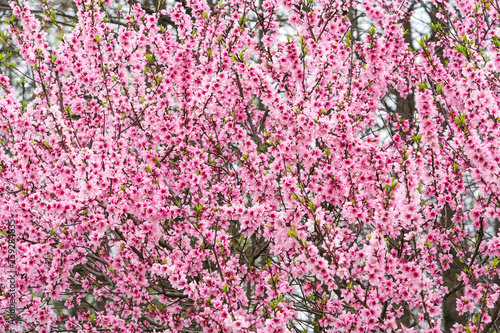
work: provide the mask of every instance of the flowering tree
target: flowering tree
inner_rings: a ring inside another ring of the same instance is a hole
[[[20,25],[12,24],[11,33],[27,66],[31,67],[36,88],[31,103],[18,102],[6,76],[0,76],[0,209],[0,262],[1,308],[15,307],[0,317],[0,332],[202,332],[441,332],[445,302],[454,295],[452,305],[465,320],[454,324],[452,332],[493,332],[500,312],[498,269],[500,246],[498,230],[500,184],[499,41],[497,36],[499,4],[493,0],[433,2],[433,38],[422,38],[415,50],[404,35],[413,2],[369,1],[364,2],[275,0],[264,1],[226,0],[217,4],[188,0],[162,11],[175,29],[162,28],[159,14],[148,15],[138,4],[122,14],[127,25],[112,24],[105,14],[112,1],[76,0],[78,22],[57,47],[49,46],[43,21],[38,21],[21,0],[10,4]],[[402,98],[414,96],[414,115],[402,116],[383,107],[392,91]],[[363,11],[373,25],[356,39],[348,16],[353,7]],[[280,29],[284,19],[297,34],[284,38]],[[446,272],[458,268],[452,287],[443,280]]]

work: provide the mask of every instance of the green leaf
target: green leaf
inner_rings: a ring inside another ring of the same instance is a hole
[[[423,37],[418,40],[418,44],[421,48],[425,48],[425,45],[426,39],[427,38]]]
[[[420,143],[422,136],[421,134],[417,134],[411,138],[418,144]]]
[[[315,206],[311,200],[309,200],[308,204],[310,209],[314,212],[316,207]]]
[[[439,93],[443,93],[442,87],[443,89],[443,85],[442,83],[438,83],[436,86],[436,88],[438,92]]]
[[[418,89],[419,88],[423,90],[428,88],[427,84],[424,82],[425,83],[421,83],[418,85]]]
[[[492,267],[496,267],[500,261],[500,259],[497,257],[495,257],[492,263],[491,262]]]

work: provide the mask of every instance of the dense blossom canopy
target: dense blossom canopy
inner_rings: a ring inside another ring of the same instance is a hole
[[[492,0],[429,1],[434,16],[433,33],[411,46],[404,26],[411,18],[411,1],[273,0],[224,0],[218,4],[189,0],[149,15],[137,4],[122,14],[126,24],[112,23],[105,14],[112,1],[76,0],[78,24],[56,46],[48,41],[44,18],[39,20],[21,0],[10,3],[19,24],[11,24],[11,34],[27,66],[32,67],[36,88],[29,104],[18,100],[6,76],[0,76],[0,288],[0,306],[5,309],[15,301],[15,312],[0,316],[0,332],[304,332],[441,332],[449,305],[463,318],[453,326],[454,332],[492,332],[500,310],[498,269],[500,238],[497,234],[500,202],[500,80],[499,3]],[[413,113],[389,112],[383,106],[390,94],[415,100]],[[354,36],[348,13],[354,7],[364,12],[370,24],[362,35]],[[15,236],[15,291],[9,291],[11,269],[9,241]],[[175,28],[165,28],[157,21],[167,16]],[[459,268],[450,285],[445,278],[450,270]],[[9,223],[15,223],[15,235],[8,233]]]

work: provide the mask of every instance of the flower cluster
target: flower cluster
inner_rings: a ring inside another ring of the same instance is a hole
[[[121,13],[125,23],[111,23],[104,10],[112,1],[76,0],[78,22],[57,47],[51,47],[44,26],[21,0],[10,3],[21,25],[11,27],[12,36],[37,83],[32,99],[26,106],[18,101],[5,76],[0,76],[0,229],[6,230],[8,221],[16,221],[17,273],[16,318],[0,317],[0,332],[20,331],[131,332],[299,332],[309,329],[325,332],[440,332],[450,306],[462,317],[453,327],[454,332],[488,332],[497,320],[500,308],[499,295],[500,120],[498,14],[500,10],[493,1],[434,2],[433,38],[422,39],[417,50],[408,43],[405,27],[413,5],[407,1],[265,0],[262,5],[246,0],[226,0],[216,5],[202,0],[188,0],[160,12],[172,21],[171,30],[158,25],[160,14],[148,14],[138,4]],[[415,106],[410,117],[388,112],[387,99],[396,95],[414,99]],[[354,36],[349,14],[356,7],[374,25],[360,36]],[[7,237],[0,237],[0,287],[7,287]],[[296,35],[283,38],[283,18]],[[0,306],[6,309],[10,297],[0,295]]]

